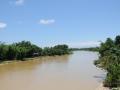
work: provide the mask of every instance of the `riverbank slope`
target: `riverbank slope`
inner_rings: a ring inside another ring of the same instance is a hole
[[[103,84],[101,84],[95,89],[98,90],[111,90],[109,88],[103,87]]]

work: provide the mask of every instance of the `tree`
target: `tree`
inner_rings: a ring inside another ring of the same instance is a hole
[[[16,47],[13,45],[9,45],[7,49],[6,55],[6,59],[11,60],[15,59],[17,51],[16,53]]]
[[[3,42],[1,45],[0,43],[0,60],[4,61],[6,58],[7,46],[7,44],[6,46]]]
[[[101,45],[99,49],[99,52],[101,56],[104,56],[106,53],[108,51],[112,48],[114,47],[114,42],[111,38],[107,38],[106,42],[105,43],[101,43]]]
[[[27,49],[22,47],[17,47],[17,52],[16,59],[18,60],[22,60],[26,57]]]
[[[116,35],[115,41],[115,45],[116,45],[120,46],[120,35],[118,35],[117,37]]]

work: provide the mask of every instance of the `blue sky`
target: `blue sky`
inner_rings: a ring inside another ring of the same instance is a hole
[[[25,40],[31,41],[33,43],[43,47],[45,46],[49,46],[57,44],[61,44],[65,43],[71,46],[72,47],[83,47],[94,46],[98,45],[99,41],[103,41],[108,37],[114,38],[115,36],[120,34],[120,0],[0,0],[0,41],[11,43],[20,41]]]

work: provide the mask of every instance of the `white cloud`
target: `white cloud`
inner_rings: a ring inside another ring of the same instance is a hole
[[[53,19],[41,19],[39,22],[39,24],[42,24],[47,25],[55,23],[55,20]]]
[[[7,24],[3,22],[0,22],[0,29],[3,29],[7,27]]]
[[[23,5],[25,1],[26,0],[16,0],[15,3],[15,5]]]
[[[80,42],[72,43],[68,43],[69,46],[75,48],[84,48],[91,47],[95,47],[100,45],[100,42],[96,41],[88,41],[84,42]]]

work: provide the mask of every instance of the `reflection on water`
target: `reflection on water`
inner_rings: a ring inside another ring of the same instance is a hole
[[[98,54],[94,52],[90,52],[78,51],[76,52],[73,53],[75,54],[69,55],[60,56],[48,57],[50,56],[46,57],[35,58],[35,60],[26,61],[17,63],[13,63],[0,66],[0,90],[95,90],[95,89],[100,83],[102,79],[101,78],[97,78],[95,77],[103,74],[103,72],[102,71],[96,68],[93,64],[93,60],[95,60],[98,58]]]

